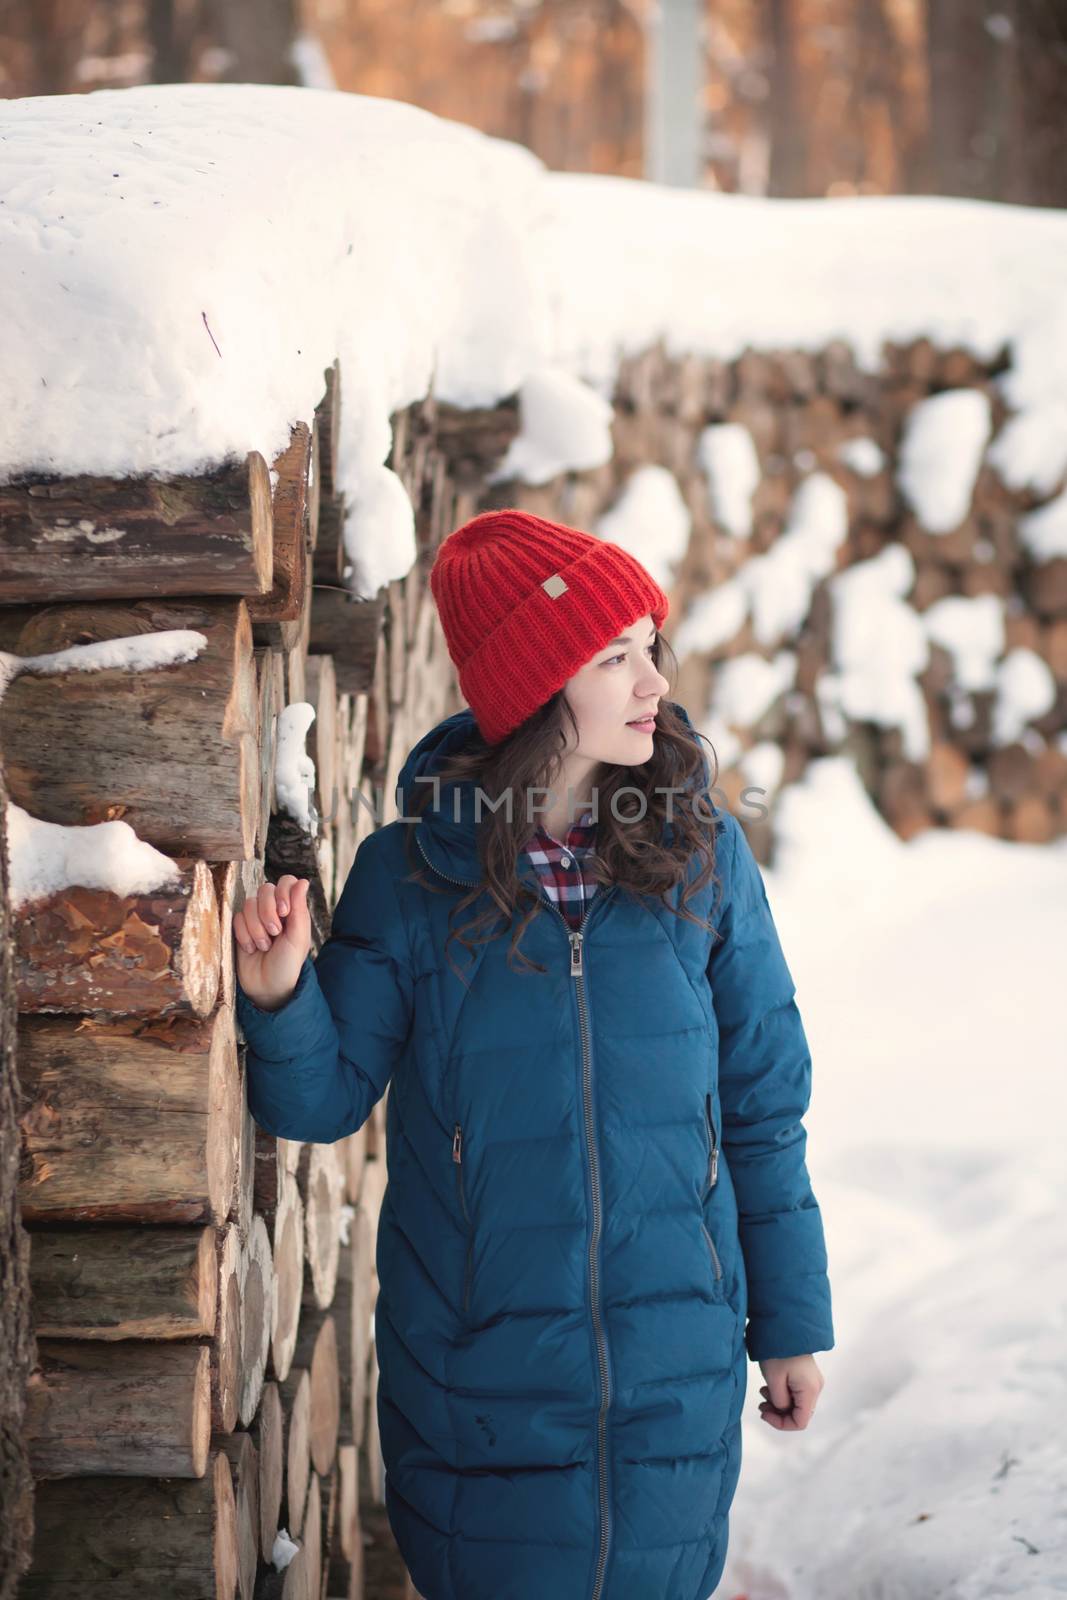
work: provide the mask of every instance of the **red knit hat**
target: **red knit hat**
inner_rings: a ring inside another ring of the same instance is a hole
[[[542,705],[601,648],[647,612],[659,628],[670,611],[667,596],[637,559],[617,544],[513,507],[481,513],[454,530],[439,546],[430,575],[430,586],[462,692],[487,743],[498,743]]]

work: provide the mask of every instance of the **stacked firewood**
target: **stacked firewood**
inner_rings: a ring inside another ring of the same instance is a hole
[[[11,805],[63,830],[119,821],[176,864],[172,883],[137,894],[73,883],[11,906],[22,1156],[18,1198],[29,1237],[34,1358],[23,1433],[35,1484],[33,1560],[19,1590],[29,1596],[347,1597],[410,1593],[387,1526],[376,1414],[375,1237],[386,1177],[385,1099],[364,1127],[332,1146],[290,1144],[256,1129],[246,1109],[244,1045],[235,1021],[232,919],[247,895],[288,869],[308,878],[316,950],[363,836],[395,814],[395,778],[411,739],[458,704],[425,577],[434,546],[451,525],[472,513],[500,418],[486,436],[477,413],[466,430],[429,400],[394,418],[393,466],[413,501],[420,555],[410,574],[361,601],[346,588],[345,507],[336,485],[340,374],[332,368],[319,409],[271,467],[258,455],[199,479],[29,479],[2,487],[0,648],[30,662],[11,676],[0,709],[0,760]],[[54,651],[176,629],[196,630],[205,642],[194,658],[162,665],[55,671]],[[279,806],[275,758],[281,715],[300,702],[315,708],[307,742],[316,778],[306,824]]]
[[[1065,482],[1043,493],[1009,488],[997,469],[997,444],[1010,417],[999,381],[1007,353],[988,360],[920,338],[899,346],[886,341],[877,369],[860,366],[850,346],[836,340],[818,351],[746,349],[732,360],[672,355],[660,344],[623,360],[614,391],[613,458],[596,471],[562,475],[539,486],[499,483],[493,503],[513,503],[593,529],[619,502],[633,473],[647,465],[668,469],[692,526],[687,549],[673,573],[668,639],[679,637],[691,609],[744,571],[748,562],[768,554],[789,528],[799,487],[817,472],[834,481],[845,498],[847,530],[828,573],[818,578],[799,624],[789,620],[773,639],[757,638],[751,613],[709,647],[690,650],[681,659],[677,695],[697,723],[714,728],[717,687],[725,664],[743,656],[772,661],[779,652],[795,653],[795,675],[753,721],[728,724],[741,752],[730,749],[720,769],[719,790],[747,823],[762,859],[772,853],[774,790],[760,799],[771,815],[762,823],[742,792],[764,778],[745,772],[745,753],[760,744],[783,754],[777,787],[798,780],[814,758],[839,754],[851,758],[876,807],[903,838],[933,826],[964,827],[1030,843],[1067,834],[1067,555],[1037,553],[1023,535],[1025,516],[1064,494]],[[828,714],[819,683],[835,666],[833,577],[895,546],[902,547],[915,574],[901,600],[920,619],[945,596],[995,597],[1003,603],[1004,639],[997,666],[1021,649],[1020,672],[1052,684],[1043,706],[1009,737],[997,731],[995,689],[959,683],[952,656],[936,641],[914,681],[929,727],[929,751],[917,758],[895,726]],[[988,402],[993,433],[964,518],[949,532],[926,531],[900,487],[899,472],[907,429],[918,404],[949,390],[974,391]],[[701,456],[703,430],[733,423],[748,436],[755,465],[747,528],[727,525]]]
[[[795,651],[796,679],[751,726],[734,728],[743,749],[778,747],[784,784],[820,754],[850,753],[876,804],[904,837],[939,823],[1036,841],[1067,832],[1067,560],[1037,560],[1017,528],[1036,501],[980,467],[969,517],[951,534],[925,533],[899,495],[894,468],[907,415],[918,401],[952,387],[982,389],[998,431],[1005,418],[992,370],[968,355],[915,342],[871,374],[836,344],[817,354],[746,352],[733,362],[670,357],[659,347],[623,363],[616,392],[614,459],[535,488],[494,474],[520,424],[517,403],[461,412],[428,399],[394,417],[391,461],[415,508],[417,559],[410,572],[364,600],[353,596],[338,463],[341,375],[331,368],[321,404],[273,464],[258,455],[189,479],[26,478],[0,487],[0,794],[40,824],[56,824],[55,853],[80,829],[120,821],[174,865],[167,885],[129,894],[75,882],[0,906],[0,928],[17,1009],[21,1217],[29,1231],[33,1359],[23,1432],[35,1483],[36,1535],[25,1594],[125,1596],[150,1584],[160,1596],[382,1596],[410,1592],[390,1546],[376,1428],[374,1239],[387,1173],[384,1099],[364,1128],[332,1146],[297,1146],[265,1136],[248,1118],[243,1045],[234,1017],[233,915],[267,877],[308,876],[314,945],[320,947],[361,839],[395,815],[395,781],[412,742],[461,702],[426,579],[437,545],[450,529],[487,504],[515,504],[594,530],[639,466],[667,467],[693,522],[691,539],[670,580],[673,636],[693,602],[769,551],[787,529],[795,489],[818,470],[847,497],[847,529],[801,623],[767,645],[746,618],[712,648],[684,654],[675,693],[699,725],[731,658]],[[993,742],[989,695],[959,690],[948,655],[935,645],[919,682],[932,734],[929,756],[909,761],[898,730],[860,721],[834,729],[824,716],[818,680],[832,663],[832,576],[896,544],[904,545],[916,568],[908,603],[920,614],[945,595],[999,595],[1006,603],[1006,650],[1032,650],[1055,679],[1056,699],[1011,743]],[[748,431],[758,464],[748,532],[724,528],[699,459],[701,431],[727,421]],[[288,708],[310,705],[314,790],[300,817],[279,799],[277,751]],[[63,651],[180,630],[200,641],[192,657],[75,669]],[[742,760],[719,774],[732,806],[746,781]],[[2,1245],[0,1267],[17,1290],[21,1271]],[[862,472],[844,446],[864,440]]]

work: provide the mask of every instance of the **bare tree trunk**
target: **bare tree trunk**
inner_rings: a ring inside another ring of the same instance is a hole
[[[927,0],[927,44],[929,71],[930,129],[928,148],[916,185],[930,192],[1020,204],[1062,206],[1067,189],[1063,160],[1067,154],[1067,7],[1062,0],[1004,0],[992,14],[963,0]]]
[[[796,0],[769,0],[768,20],[772,51],[770,109],[771,156],[768,183],[768,194],[773,197],[798,197],[808,193],[806,171],[807,161],[804,125],[798,79]]]
[[[224,81],[295,85],[300,79],[290,54],[298,30],[298,18],[294,0],[208,0],[212,21],[211,32],[218,45],[229,53],[230,60],[222,75]]]
[[[144,22],[152,57],[151,81],[158,83],[177,83],[189,81],[194,72],[193,50],[200,24],[200,0],[146,0]]]

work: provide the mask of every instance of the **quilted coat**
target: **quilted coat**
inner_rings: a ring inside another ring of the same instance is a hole
[[[467,708],[442,721],[412,748],[399,780],[400,816],[362,841],[318,959],[307,958],[290,1002],[268,1014],[238,989],[238,1014],[248,1045],[248,1102],[257,1124],[280,1137],[329,1143],[360,1128],[387,1087],[387,1185],[378,1232],[377,1404],[389,1520],[420,1595],[439,1600],[707,1600],[725,1565],[729,1509],[739,1474],[747,1362],[833,1348],[824,1230],[804,1159],[812,1061],[759,869],[738,820],[716,809],[717,874],[688,904],[715,933],[617,885],[599,888],[577,933],[547,898],[520,945],[546,972],[509,969],[508,932],[468,952],[451,942],[464,983],[443,956],[449,907],[479,879],[473,785],[439,786],[434,804],[415,824],[415,801],[442,756],[463,743],[475,725]],[[444,894],[409,881],[403,830],[410,827]]]

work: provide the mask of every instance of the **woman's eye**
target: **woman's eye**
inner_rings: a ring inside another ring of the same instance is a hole
[[[625,659],[625,653],[621,653],[606,660],[602,665],[610,665]],[[655,649],[655,642],[646,647],[646,653],[652,653]]]

